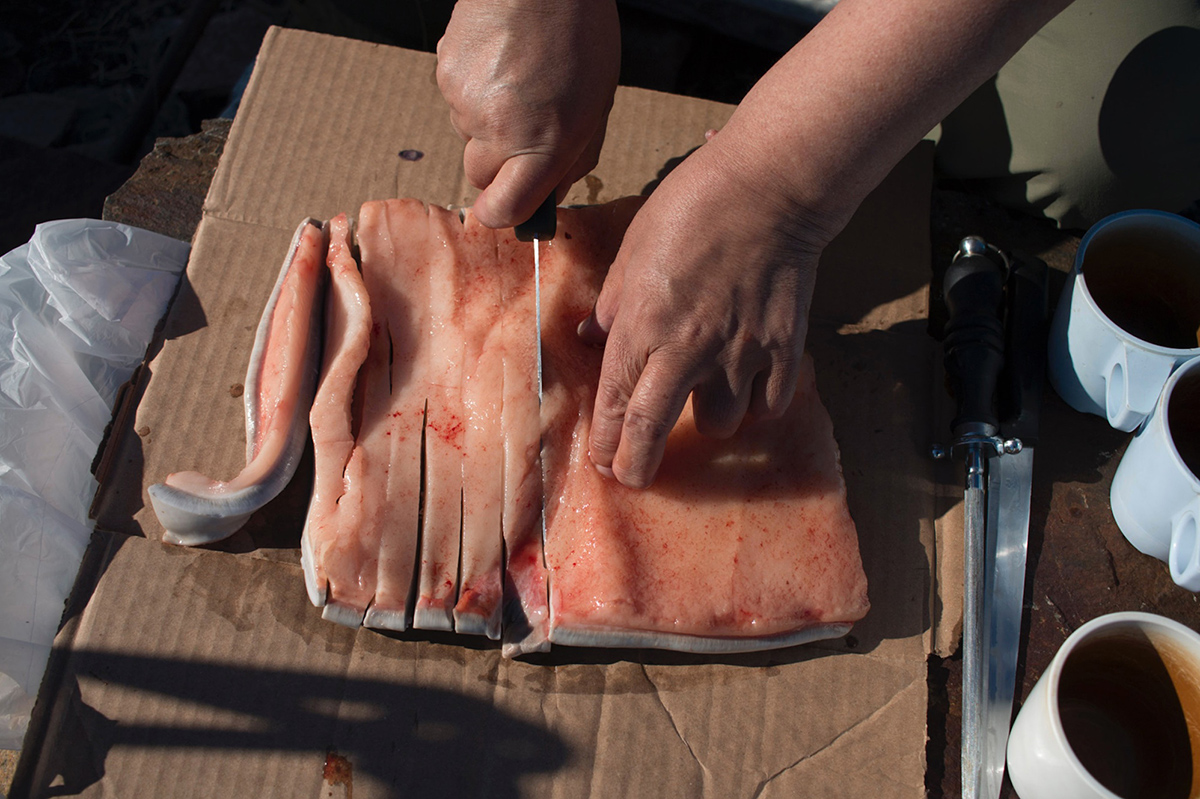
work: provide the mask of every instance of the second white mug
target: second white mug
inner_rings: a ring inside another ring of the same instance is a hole
[[[1138,550],[1168,563],[1173,581],[1189,590],[1200,591],[1200,420],[1200,358],[1195,358],[1179,368],[1167,382],[1146,424],[1130,442],[1115,473],[1110,492],[1110,501],[1114,517],[1123,534]]]

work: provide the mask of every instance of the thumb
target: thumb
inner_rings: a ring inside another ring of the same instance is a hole
[[[558,172],[552,159],[548,156],[537,154],[521,154],[509,158],[503,163],[493,179],[474,201],[473,210],[478,219],[486,226],[492,228],[512,227],[529,219],[546,198],[554,192],[562,176]]]

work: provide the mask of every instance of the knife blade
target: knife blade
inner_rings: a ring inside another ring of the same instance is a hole
[[[540,407],[543,400],[543,374],[540,278],[540,250],[542,240],[552,240],[557,230],[556,194],[552,192],[528,220],[514,227],[515,236],[520,241],[533,242],[536,347],[535,354],[537,393]],[[545,513],[541,514],[542,562],[543,567],[548,566],[545,560],[546,542],[546,520]]]
[[[513,227],[518,241],[533,242],[535,299],[536,357],[536,369],[539,406],[543,398],[542,332],[541,317],[540,278],[540,242],[553,239],[556,232],[556,196],[553,191],[528,220]]]
[[[1000,380],[997,401],[1001,420],[1000,437],[1006,442],[1020,442],[1020,449],[991,461],[988,492],[987,563],[985,570],[984,614],[988,652],[983,714],[983,799],[995,799],[1000,795],[1015,689],[1016,665],[1019,652],[1030,513],[1033,463],[1045,369],[1047,328],[1049,316],[1048,269],[1041,260],[1018,258],[1012,263],[1007,288],[1005,361]]]
[[[971,236],[963,239],[943,279],[943,295],[948,313],[944,340],[945,364],[949,387],[957,403],[957,414],[950,424],[953,437],[952,452],[963,456],[966,466],[964,498],[963,677],[962,714],[962,794],[965,799],[978,799],[982,787],[984,680],[984,617],[987,462],[1001,451],[996,400],[1000,372],[1004,364],[1005,332],[1003,321],[1005,289],[1009,268],[1007,257],[981,239]]]
[[[980,723],[982,738],[980,799],[997,799],[1000,794],[1005,767],[1005,757],[1014,696],[1017,656],[1019,650],[1027,548],[1033,456],[1033,447],[1022,446],[1022,451],[994,459],[989,465],[987,538],[988,544],[983,605],[987,659],[983,693],[984,699]]]

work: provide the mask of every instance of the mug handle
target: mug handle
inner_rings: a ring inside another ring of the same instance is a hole
[[[1172,520],[1171,539],[1168,561],[1171,577],[1178,585],[1194,592],[1200,591],[1200,513],[1200,496],[1196,496],[1190,504],[1176,514]]]
[[[1126,432],[1132,431],[1140,425],[1153,410],[1165,383],[1174,367],[1174,361],[1123,344],[1118,350],[1107,370],[1105,382],[1106,389],[1105,406],[1107,419],[1113,428]]]

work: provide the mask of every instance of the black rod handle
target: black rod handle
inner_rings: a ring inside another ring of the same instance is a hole
[[[950,389],[957,402],[957,414],[951,424],[953,434],[957,437],[969,433],[991,436],[998,432],[999,422],[996,406],[996,393],[999,376],[1004,364],[1005,328],[1003,321],[1004,291],[1008,270],[1006,259],[993,247],[976,237],[966,237],[944,277],[943,292],[948,313],[944,343],[945,365]]]
[[[552,239],[556,232],[556,197],[553,191],[527,221],[514,226],[516,238],[521,241],[530,242],[536,238],[540,241],[546,241]]]
[[[1014,261],[1008,287],[1007,346],[1004,371],[1001,377],[999,405],[1002,437],[1020,439],[1025,446],[1034,446],[1037,440],[1039,414],[1046,366],[1049,311],[1048,268],[1044,262],[1035,258],[1018,258]]]

